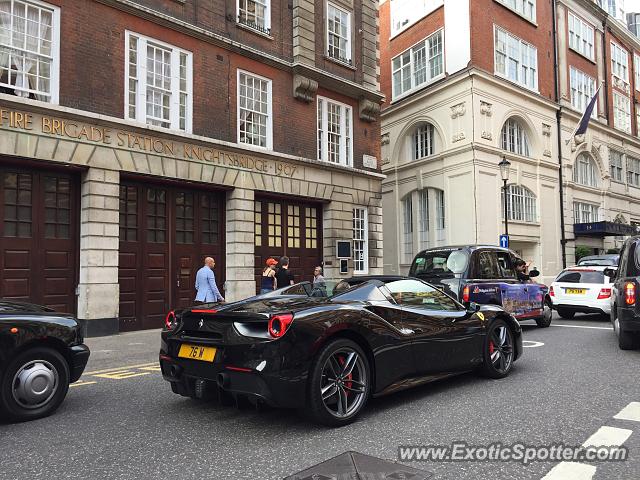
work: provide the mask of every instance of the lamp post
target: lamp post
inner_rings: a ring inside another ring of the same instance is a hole
[[[504,197],[504,214],[505,234],[508,238],[508,208],[507,185],[510,173],[510,168],[511,164],[504,155],[502,160],[499,164],[500,172],[503,183]]]

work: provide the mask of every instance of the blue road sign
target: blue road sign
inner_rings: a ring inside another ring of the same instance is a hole
[[[499,242],[501,247],[504,248],[509,248],[509,237],[510,236],[502,234],[504,235],[500,235]]]

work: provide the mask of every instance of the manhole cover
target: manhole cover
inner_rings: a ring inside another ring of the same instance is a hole
[[[355,452],[349,451],[300,472],[287,477],[283,480],[425,480],[432,477],[433,473],[416,469],[394,462]]]

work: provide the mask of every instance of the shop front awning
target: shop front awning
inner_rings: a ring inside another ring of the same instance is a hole
[[[603,221],[599,222],[583,223],[578,223],[574,224],[574,235],[579,236],[603,237],[610,236],[621,236],[636,235],[636,229],[634,226],[622,223]]]

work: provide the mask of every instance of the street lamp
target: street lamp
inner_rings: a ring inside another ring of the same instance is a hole
[[[504,214],[505,234],[508,238],[508,210],[507,183],[509,178],[510,172],[510,168],[511,164],[504,155],[502,161],[498,165],[500,169],[500,172],[503,183],[504,195]]]

